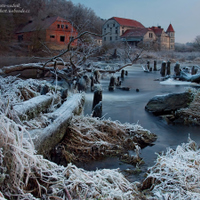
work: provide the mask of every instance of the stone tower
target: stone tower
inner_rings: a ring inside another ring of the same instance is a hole
[[[172,25],[171,26],[171,22],[166,32],[169,36],[169,48],[170,50],[174,50],[175,48],[175,32]]]

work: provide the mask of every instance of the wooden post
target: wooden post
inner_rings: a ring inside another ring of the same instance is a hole
[[[149,71],[150,67],[150,63],[151,62],[147,61],[147,68]]]
[[[180,63],[176,63],[175,68],[174,66],[174,71],[176,76],[180,76]]]
[[[91,81],[91,90],[93,93],[94,89],[94,77],[92,76],[90,77]]]
[[[157,61],[154,61],[154,71],[157,71]]]
[[[160,73],[162,77],[165,77],[166,63],[167,62],[163,61],[162,64]]]
[[[167,63],[167,75],[170,75],[171,73],[170,67],[171,63],[169,60]]]
[[[110,79],[109,87],[109,91],[113,91],[115,86],[115,77],[112,76]]]
[[[191,71],[191,75],[193,75],[197,73],[198,69],[194,66],[193,66]]]
[[[102,115],[102,91],[99,87],[97,90],[96,89],[94,93],[93,104],[92,109],[93,113],[92,116],[95,117],[101,117]]]
[[[121,72],[121,78],[124,79],[124,77],[125,71],[123,69]]]

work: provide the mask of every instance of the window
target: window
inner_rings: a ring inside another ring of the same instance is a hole
[[[106,41],[106,37],[104,37],[104,41]]]
[[[115,40],[118,40],[118,36],[115,36]]]
[[[109,28],[109,24],[107,24],[107,28]]]
[[[64,29],[64,25],[61,25],[61,28]]]
[[[112,37],[110,37],[110,41],[112,41]]]
[[[115,24],[113,24],[113,27],[115,27]]]
[[[57,28],[60,28],[60,24],[57,24]]]
[[[115,33],[118,34],[118,30],[116,28]]]
[[[68,25],[66,25],[65,28],[68,29]]]
[[[153,38],[153,33],[149,33],[149,38]]]
[[[19,42],[23,41],[23,35],[18,35],[18,40]]]
[[[55,35],[50,35],[50,38],[55,38]]]
[[[124,34],[124,30],[122,30],[122,34]]]
[[[60,41],[63,42],[65,41],[65,36],[60,36]]]

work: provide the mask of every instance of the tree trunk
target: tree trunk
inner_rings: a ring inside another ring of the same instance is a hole
[[[37,129],[30,131],[30,135],[32,139],[38,154],[43,154],[41,155],[47,156],[50,150],[53,148],[62,140],[66,133],[66,130],[70,122],[70,121],[74,114],[80,114],[82,111],[83,106],[84,102],[84,97],[83,95],[79,93],[80,94],[75,94],[65,102],[62,104],[63,105],[50,115],[52,117],[53,121],[50,125],[43,129]]]
[[[52,105],[53,101],[58,102],[59,97],[57,96],[51,95],[53,96],[40,95],[38,96],[37,96],[14,106],[13,108],[16,112],[19,118],[22,120],[28,119],[29,120],[35,117],[42,112],[47,112],[48,108]]]

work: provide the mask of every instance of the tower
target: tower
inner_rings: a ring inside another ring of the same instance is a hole
[[[175,48],[175,32],[172,25],[171,26],[171,22],[166,32],[168,34],[169,38],[169,48],[170,50],[174,50]]]

